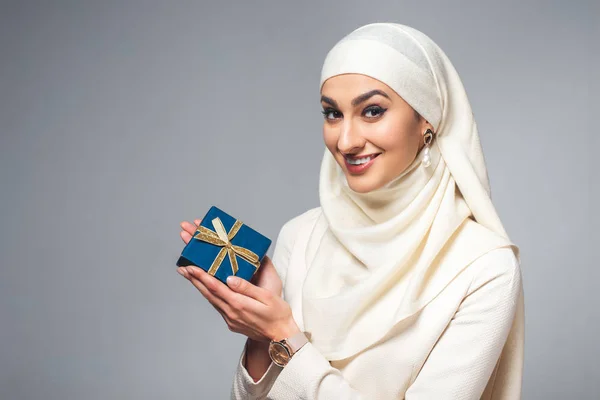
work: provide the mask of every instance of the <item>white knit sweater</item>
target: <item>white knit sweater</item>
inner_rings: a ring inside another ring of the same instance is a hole
[[[510,339],[509,334],[517,308],[523,306],[521,274],[519,264],[510,248],[499,248],[486,254],[475,261],[418,314],[399,325],[382,340],[364,351],[344,360],[327,361],[313,344],[309,343],[302,347],[283,369],[272,363],[266,373],[258,382],[254,382],[244,367],[245,347],[240,358],[231,389],[231,399],[305,399],[309,400],[350,399],[520,399],[522,366],[509,371],[498,371],[497,364],[504,344]],[[290,305],[297,323],[303,330],[301,293],[306,271],[304,257],[308,236],[322,211],[318,206],[288,221],[281,229],[274,248],[273,262],[284,284],[284,298]]]

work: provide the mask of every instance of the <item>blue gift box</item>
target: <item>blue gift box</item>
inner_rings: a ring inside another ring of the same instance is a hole
[[[194,265],[201,268],[224,283],[229,275],[235,275],[249,281],[260,267],[260,263],[271,244],[271,240],[215,206],[212,206],[202,220],[193,236],[183,250],[176,264],[178,266]]]

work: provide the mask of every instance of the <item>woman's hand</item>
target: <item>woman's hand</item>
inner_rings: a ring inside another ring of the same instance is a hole
[[[200,268],[193,266],[179,267],[178,272],[190,281],[222,316],[231,331],[243,334],[252,339],[259,342],[267,342],[272,339],[279,340],[289,337],[300,331],[293,318],[290,306],[281,298],[282,288],[282,283],[269,257],[265,256],[251,283],[238,277],[230,277],[231,282],[226,285]],[[193,224],[186,221],[181,223],[182,231],[180,235],[185,244],[189,242],[201,221],[196,219]]]

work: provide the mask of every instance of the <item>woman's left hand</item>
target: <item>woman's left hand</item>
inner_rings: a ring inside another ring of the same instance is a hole
[[[293,317],[290,306],[279,296],[268,290],[257,286],[248,281],[238,277],[230,277],[231,281],[226,285],[199,267],[192,266],[178,267],[178,272],[190,281],[223,317],[230,331],[242,334],[256,341],[265,342],[287,338],[300,331]],[[271,262],[268,259],[262,262]]]

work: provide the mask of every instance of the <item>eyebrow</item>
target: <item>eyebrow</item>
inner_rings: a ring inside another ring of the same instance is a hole
[[[362,103],[372,97],[376,95],[380,95],[389,99],[391,98],[384,92],[377,89],[375,89],[358,96],[351,101],[352,106],[356,106]],[[326,96],[321,96],[321,101],[329,104],[339,109],[339,107],[336,101]]]

